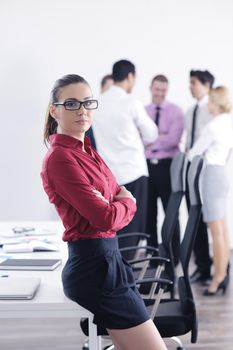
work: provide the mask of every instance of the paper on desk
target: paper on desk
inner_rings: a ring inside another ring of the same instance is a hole
[[[20,238],[1,238],[0,236],[0,247],[1,247],[6,244],[17,244],[22,243],[22,239]]]
[[[32,240],[29,242],[22,243],[16,244],[7,244],[3,245],[3,252],[8,253],[24,253],[28,252],[45,251],[59,251],[58,247],[56,245],[37,240]]]
[[[35,228],[34,230],[18,232],[15,232],[12,230],[0,232],[0,237],[11,238],[15,238],[27,236],[41,236],[45,235],[47,236],[52,235],[56,235],[56,230],[52,230],[44,228]]]

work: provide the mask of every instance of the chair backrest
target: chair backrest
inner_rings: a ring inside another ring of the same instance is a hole
[[[177,222],[180,204],[183,196],[185,192],[185,177],[187,165],[187,158],[185,153],[180,152],[175,155],[172,161],[170,169],[171,185],[172,190],[169,199],[165,214],[164,220],[161,229],[162,243],[166,251],[170,250],[172,240],[175,229]]]
[[[185,282],[186,280],[188,286],[190,285],[189,281],[188,272],[188,267],[198,226],[201,214],[202,203],[201,199],[200,190],[200,184],[201,174],[204,164],[204,157],[200,156],[196,156],[191,163],[188,172],[188,181],[190,200],[190,205],[191,203],[187,224],[185,230],[184,236],[181,243],[180,250],[180,258],[183,270],[184,276]]]
[[[188,173],[188,187],[190,200],[190,204],[191,206],[198,205],[202,204],[200,189],[200,178],[205,162],[204,157],[199,155],[194,157],[190,165]]]
[[[187,167],[188,161],[185,153],[179,152],[174,157],[171,163],[170,169],[170,173],[171,183],[172,192],[177,192],[181,191],[184,192],[185,190],[185,171]]]
[[[190,207],[188,219],[185,230],[184,236],[181,243],[180,250],[180,259],[183,271],[183,276],[179,277],[178,282],[179,297],[181,309],[184,315],[189,315],[189,324],[187,327],[186,331],[191,330],[191,342],[195,343],[197,339],[198,328],[195,303],[193,296],[188,273],[188,268],[198,226],[201,214],[202,204],[200,192],[200,185],[201,175],[204,165],[204,156],[196,156],[191,163],[188,172],[188,183],[190,199]]]

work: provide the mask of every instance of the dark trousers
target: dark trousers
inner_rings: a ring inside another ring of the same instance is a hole
[[[210,257],[209,246],[208,234],[207,227],[206,223],[203,220],[203,216],[201,215],[200,221],[198,227],[193,249],[195,257],[195,263],[197,266],[197,268],[204,276],[209,277],[211,273],[211,267],[212,261]],[[186,177],[186,200],[188,211],[190,207],[190,201],[188,188],[187,175]],[[190,163],[187,168],[187,174],[190,165]]]
[[[151,164],[149,160],[147,161],[148,165],[149,174],[148,189],[147,220],[146,233],[150,235],[149,244],[156,247],[158,246],[157,223],[158,208],[157,203],[158,198],[161,198],[163,208],[165,213],[171,192],[170,167],[172,159],[168,158],[159,161],[158,164]],[[174,234],[172,242],[172,246],[175,265],[179,259],[180,235],[180,229],[178,221]]]
[[[94,134],[92,127],[91,127],[86,131],[85,135],[89,137],[90,139],[91,146],[95,149],[96,149],[96,144]]]
[[[133,219],[130,223],[119,231],[116,233],[119,235],[126,233],[137,232],[145,233],[146,227],[147,203],[147,187],[148,185],[146,176],[143,176],[138,179],[130,183],[124,185],[133,195],[137,201],[137,210]],[[119,238],[119,248],[137,245],[138,241],[138,237],[132,237],[128,238]],[[122,253],[123,257],[128,260],[133,258],[134,254],[133,252]]]

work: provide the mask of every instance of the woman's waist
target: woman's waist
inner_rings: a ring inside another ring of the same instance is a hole
[[[62,239],[66,242],[90,239],[107,238],[113,238],[116,236],[116,232],[112,230],[104,231],[91,227],[88,222],[88,225],[84,226],[77,224],[76,223],[72,225],[63,221],[63,224],[65,228]]]
[[[106,254],[106,252],[118,250],[118,241],[117,237],[113,237],[111,238],[97,238],[81,239],[74,241],[68,241],[68,246],[69,256],[75,255],[77,254],[81,256],[93,255],[100,254]]]

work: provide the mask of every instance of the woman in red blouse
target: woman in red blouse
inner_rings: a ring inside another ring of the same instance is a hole
[[[67,241],[69,256],[62,273],[64,292],[68,297],[92,312],[94,316],[94,322],[106,328],[117,350],[167,349],[154,324],[149,318],[144,304],[137,290],[130,265],[122,259],[117,243],[116,232],[129,223],[132,219],[136,210],[135,198],[124,186],[119,186],[110,170],[95,150],[91,148],[89,140],[84,134],[91,127],[93,110],[98,107],[98,102],[93,98],[91,90],[87,82],[81,77],[77,75],[68,75],[56,81],[51,94],[50,106],[46,117],[44,139],[50,146],[44,160],[41,174],[44,188],[49,198],[50,202],[54,204],[65,228],[63,240]]]

